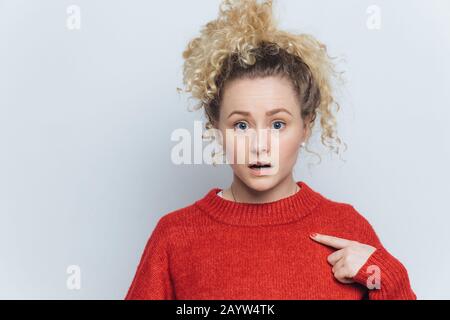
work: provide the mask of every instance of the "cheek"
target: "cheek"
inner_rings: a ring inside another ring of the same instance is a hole
[[[287,136],[280,139],[279,144],[279,150],[280,164],[285,166],[289,166],[295,164],[298,154],[300,147],[301,140],[298,135],[293,135],[291,136]]]

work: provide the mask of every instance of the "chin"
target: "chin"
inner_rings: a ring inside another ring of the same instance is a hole
[[[276,186],[279,180],[277,175],[271,175],[261,176],[257,177],[257,176],[246,175],[243,181],[248,187],[256,191],[266,191],[271,189]]]

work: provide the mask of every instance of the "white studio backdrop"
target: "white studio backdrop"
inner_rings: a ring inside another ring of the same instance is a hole
[[[225,188],[231,183],[232,173],[228,166],[214,167],[202,164],[178,166],[171,162],[171,132],[182,127],[193,133],[194,121],[204,119],[201,112],[189,112],[187,98],[175,92],[182,79],[182,53],[188,41],[198,34],[201,26],[217,16],[220,0],[164,1],[0,0],[0,299],[124,299],[144,246],[160,216],[194,202],[215,186]],[[324,195],[334,200],[353,204],[373,225],[385,247],[407,267],[412,286],[419,299],[449,299],[450,225],[449,195],[450,131],[448,124],[450,113],[450,2],[446,0],[380,0],[376,1],[352,0],[333,1],[277,0],[274,6],[282,29],[313,34],[327,45],[331,55],[343,57],[338,68],[346,73],[347,84],[340,91],[339,133],[348,146],[343,162],[320,146],[317,132],[311,148],[322,153],[322,164],[310,166],[318,158],[301,153],[295,171],[296,179],[305,181]],[[75,286],[70,277],[75,273],[81,276]]]

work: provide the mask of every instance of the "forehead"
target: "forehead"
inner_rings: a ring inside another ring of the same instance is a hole
[[[251,79],[246,78],[233,80],[226,85],[223,96],[222,105],[222,110],[224,114],[228,114],[237,109],[248,112],[253,113],[265,112],[274,108],[281,107],[288,109],[294,113],[295,109],[299,109],[298,100],[293,87],[289,79],[275,76],[261,78]]]

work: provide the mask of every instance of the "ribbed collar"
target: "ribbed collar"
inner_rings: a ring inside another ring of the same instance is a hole
[[[289,223],[300,219],[309,214],[324,198],[321,194],[313,190],[304,181],[298,181],[297,184],[301,189],[292,195],[272,202],[260,203],[251,203],[237,202],[225,199],[216,194],[223,189],[217,188],[212,189],[202,198],[195,203],[201,210],[210,215],[216,220],[233,225],[253,226],[266,225],[272,225]]]

